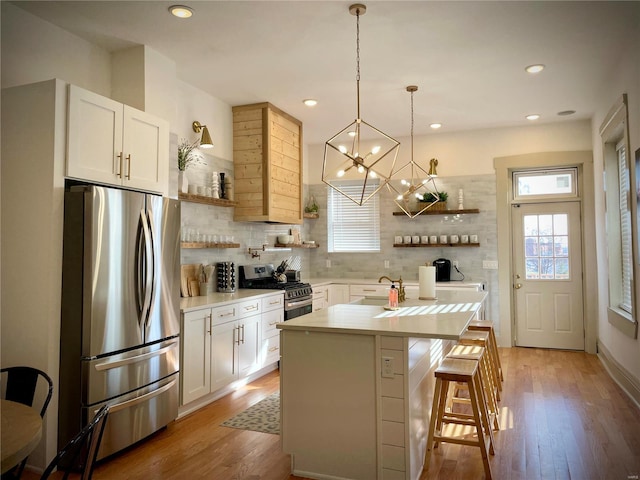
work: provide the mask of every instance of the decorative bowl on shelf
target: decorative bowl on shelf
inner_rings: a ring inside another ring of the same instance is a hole
[[[279,244],[288,244],[293,243],[293,235],[288,235],[282,234],[284,235],[279,235],[277,236],[277,240]]]

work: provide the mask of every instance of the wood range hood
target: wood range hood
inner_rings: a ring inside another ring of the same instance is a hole
[[[268,102],[233,107],[233,152],[236,206],[234,216],[234,221],[275,223],[282,224],[302,224],[303,216],[302,190],[303,186],[302,155],[302,123],[298,120]]]

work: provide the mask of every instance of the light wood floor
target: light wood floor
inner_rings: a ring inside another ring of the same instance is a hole
[[[502,430],[496,434],[496,455],[490,459],[494,479],[575,479],[638,480],[640,473],[640,411],[610,378],[595,355],[572,352],[534,349],[513,348],[501,350],[505,379],[503,396],[500,405]],[[278,389],[280,380],[276,371],[244,388],[172,424],[141,444],[99,465],[94,474],[93,479],[130,479],[289,480],[302,478],[290,475],[290,457],[280,452],[280,436],[221,427],[220,423],[250,406]],[[478,479],[484,476],[479,452],[476,448],[445,444],[435,450],[429,472],[423,473],[421,479]],[[25,471],[24,479],[31,480],[39,477]]]

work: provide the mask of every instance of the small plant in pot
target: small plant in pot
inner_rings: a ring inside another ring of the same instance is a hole
[[[436,192],[438,193],[430,192],[426,192],[419,201],[431,203],[435,201],[436,203],[430,208],[438,210],[446,210],[448,196],[447,192]]]

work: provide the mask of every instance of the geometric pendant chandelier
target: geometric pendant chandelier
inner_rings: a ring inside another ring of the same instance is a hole
[[[360,68],[359,23],[360,16],[366,12],[366,6],[362,4],[350,5],[349,12],[356,17],[357,28],[356,33],[356,87],[357,115],[356,119],[328,140],[325,144],[322,179],[328,185],[360,206],[370,199],[389,182],[395,165],[398,150],[399,142],[371,125],[362,119],[360,113]]]
[[[413,142],[414,120],[413,95],[419,88],[416,86],[412,85],[405,88],[411,95],[411,152],[409,164],[408,163],[392,173],[393,179],[387,185],[388,189],[394,197],[394,201],[403,212],[412,219],[424,212],[436,203],[439,199],[439,193],[436,186],[434,178],[427,171],[414,161],[414,147]],[[416,199],[426,199],[429,201],[418,201],[418,207],[412,211],[411,206],[416,204]]]

